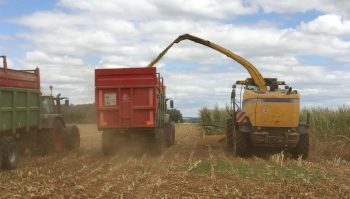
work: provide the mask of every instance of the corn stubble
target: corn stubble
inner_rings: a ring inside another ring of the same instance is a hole
[[[142,154],[119,154],[109,157],[104,157],[100,151],[101,135],[97,130],[95,125],[84,124],[79,126],[81,130],[81,148],[75,151],[52,155],[45,157],[23,157],[23,161],[17,170],[0,172],[0,198],[347,198],[350,194],[350,164],[339,156],[330,158],[326,156],[304,160],[291,160],[282,154],[277,154],[269,158],[251,157],[246,159],[236,158],[219,147],[203,147],[198,145],[202,129],[198,124],[176,124],[176,144],[159,157],[153,157],[146,153]]]

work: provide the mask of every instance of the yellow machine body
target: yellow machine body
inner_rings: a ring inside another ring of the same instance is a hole
[[[285,127],[294,128],[298,127],[299,120],[300,104],[300,95],[296,92],[294,92],[287,94],[287,91],[260,92],[249,90],[245,90],[243,97],[243,106],[242,111],[244,111],[246,115],[249,119],[253,127]]]

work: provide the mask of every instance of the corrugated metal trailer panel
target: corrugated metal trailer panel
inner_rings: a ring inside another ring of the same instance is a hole
[[[160,123],[158,122],[159,114],[164,114],[164,110],[160,113],[158,107],[164,106],[164,102],[159,105],[159,98],[164,100],[165,90],[161,77],[156,72],[156,68],[120,68],[116,69],[96,69],[95,73],[96,99],[97,121],[99,128],[124,128],[147,127],[158,127]]]
[[[17,130],[21,130],[28,131],[30,127],[40,128],[40,105],[41,100],[40,85],[40,75],[38,67],[34,70],[15,70],[7,68],[6,57],[2,56],[3,58],[3,68],[0,68],[0,132],[16,132]]]

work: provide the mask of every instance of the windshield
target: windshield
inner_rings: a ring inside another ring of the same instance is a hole
[[[51,97],[42,97],[41,99],[42,107],[41,112],[44,113],[48,114],[53,113],[54,113],[53,106],[53,101]]]

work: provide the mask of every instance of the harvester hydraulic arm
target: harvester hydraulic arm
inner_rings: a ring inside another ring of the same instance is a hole
[[[181,35],[177,38],[166,48],[153,60],[152,61],[147,67],[153,67],[167,52],[173,45],[173,44],[178,43],[183,40],[190,40],[194,42],[198,43],[211,48],[224,54],[239,63],[244,67],[245,67],[250,74],[254,82],[259,88],[262,91],[267,91],[267,88],[266,83],[264,79],[258,70],[250,62],[238,55],[221,46],[204,39],[188,34],[183,34],[185,35]]]

